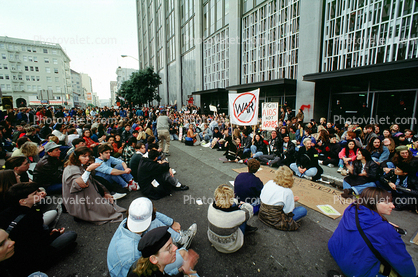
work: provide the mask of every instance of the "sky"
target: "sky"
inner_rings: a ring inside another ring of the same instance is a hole
[[[0,36],[59,43],[70,59],[70,68],[80,73],[87,73],[92,79],[93,92],[97,92],[100,99],[110,98],[110,81],[116,81],[116,71],[117,67],[138,69],[138,61],[130,57],[122,58],[121,55],[128,55],[138,59],[136,8],[136,0],[72,0],[68,1],[58,0],[10,0],[6,1],[2,0],[0,12]]]

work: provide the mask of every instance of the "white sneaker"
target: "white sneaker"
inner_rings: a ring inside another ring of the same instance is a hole
[[[172,170],[171,168],[173,175],[177,173],[176,172],[173,168]]]
[[[317,162],[321,165],[323,165],[323,161],[321,160],[320,160]]]
[[[312,177],[311,177],[304,175],[302,177],[308,180],[312,180]]]
[[[177,243],[179,246],[179,248],[184,248],[188,249],[189,248],[192,241],[197,232],[197,225],[198,224],[194,223],[185,231],[180,231],[181,238]]]
[[[330,168],[334,168],[335,166],[333,164],[329,163],[327,166]]]
[[[239,160],[238,162],[239,164],[243,164],[243,160]]]
[[[115,193],[114,195],[113,193],[113,198],[116,200],[120,199],[126,196],[126,193]]]
[[[341,168],[340,166],[337,171],[339,173],[341,173],[343,170],[342,166]]]

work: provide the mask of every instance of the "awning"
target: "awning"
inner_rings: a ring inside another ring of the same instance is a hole
[[[215,88],[217,89],[212,89],[200,91],[196,91],[191,94],[193,95],[200,95],[204,94],[219,93],[227,93],[227,90],[223,88]]]
[[[268,89],[276,87],[281,87],[285,89],[290,92],[291,91],[296,91],[296,87],[297,81],[294,79],[289,79],[283,78],[285,79],[279,79],[267,81],[257,82],[245,84],[229,86],[229,87],[225,88],[230,91],[238,91],[236,92],[250,91],[254,89],[260,88],[264,88]]]
[[[344,85],[354,85],[360,87],[367,88],[370,82],[371,89],[374,90],[383,89],[381,90],[418,88],[418,58],[405,60],[352,68],[304,75],[303,80],[322,84],[329,86],[338,87]]]

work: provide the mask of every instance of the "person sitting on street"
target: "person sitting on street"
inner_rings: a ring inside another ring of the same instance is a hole
[[[253,215],[253,208],[251,204],[243,202],[238,202],[238,200],[234,199],[234,192],[232,188],[225,184],[224,184],[217,187],[214,194],[215,201],[208,207],[208,219],[209,225],[207,233],[209,240],[216,250],[222,253],[232,253],[237,251],[244,245],[244,234],[249,234],[254,232],[259,228],[248,225],[247,222]]]
[[[63,174],[63,193],[62,191],[63,203],[68,213],[74,217],[82,220],[92,222],[99,225],[109,222],[120,222],[123,218],[122,212],[127,210],[115,205],[113,197],[105,187],[94,179],[90,174],[94,170],[102,164],[96,163],[88,165],[92,150],[85,146],[76,149],[71,155],[65,166]],[[93,203],[85,203],[80,199],[91,199]]]
[[[124,147],[122,153],[122,160],[127,164],[129,164],[131,158],[135,153],[135,145],[137,144],[137,140],[136,137],[130,137]]]
[[[179,249],[174,245],[167,226],[163,226],[152,230],[146,234],[143,237],[138,244],[138,250],[141,251],[141,258],[132,265],[128,274],[127,277],[133,277],[150,276],[154,277],[161,276],[166,276],[165,272],[168,271],[169,267],[178,266],[179,273],[171,276],[183,277],[184,276],[198,276],[194,268],[199,257],[195,251],[190,250],[180,259],[176,256],[180,256],[175,252]]]
[[[260,221],[269,226],[284,231],[293,231],[298,229],[299,227],[298,221],[307,214],[307,209],[301,206],[295,208],[295,204],[300,198],[294,195],[291,189],[294,183],[293,172],[288,166],[281,166],[276,171],[274,180],[271,180],[266,183],[263,188],[260,195],[261,203],[259,214]]]
[[[281,140],[280,139],[277,135],[277,131],[273,130],[271,133],[271,137],[269,141],[268,150],[269,154],[268,155],[264,155],[258,156],[258,160],[259,160],[261,164],[266,165],[270,164],[269,163],[269,161],[275,160],[276,158],[280,157],[280,144]]]
[[[77,233],[70,231],[65,233],[65,228],[55,229],[51,229],[44,225],[43,214],[40,210],[34,207],[34,204],[41,201],[43,192],[39,188],[39,184],[34,182],[27,182],[13,185],[7,193],[7,198],[10,202],[9,208],[0,213],[0,229],[8,230],[11,239],[15,241],[15,255],[9,259],[7,265],[2,264],[2,266],[7,266],[11,276],[27,276],[35,271],[42,270],[54,264],[76,246]],[[21,265],[24,260],[24,266]]]
[[[185,250],[177,250],[177,256],[178,262],[166,268],[166,272],[172,275],[176,275],[183,261],[183,257],[186,253],[197,231],[197,226],[194,222],[186,231],[181,231],[181,227],[180,223],[176,222],[171,218],[161,213],[157,212],[151,201],[147,198],[141,197],[134,200],[130,205],[128,215],[120,224],[113,236],[109,245],[107,253],[107,263],[109,271],[111,277],[123,277],[127,276],[130,266],[141,257],[141,253],[137,248],[138,243],[146,233],[156,228],[163,226],[169,226],[168,230],[174,242]]]
[[[341,173],[344,176],[348,174],[347,170],[343,168],[346,167],[356,160],[356,157],[359,149],[361,149],[356,146],[356,144],[354,140],[348,140],[345,146],[338,154],[339,160],[337,172]]]
[[[57,193],[61,193],[62,189],[62,167],[63,165],[59,159],[61,151],[60,150],[60,146],[54,142],[48,142],[45,146],[45,154],[42,158],[36,165],[33,172],[33,180],[38,183],[42,185],[46,190],[48,194]]]
[[[162,161],[157,161],[160,154],[157,150],[151,149],[148,153],[148,158],[143,157],[140,161],[138,167],[138,171],[137,175],[139,184],[141,188],[141,192],[146,196],[153,200],[157,200],[170,194],[172,190],[188,190],[189,187],[181,184],[174,176],[173,172],[166,160]]]
[[[304,147],[302,147],[297,151],[296,156],[296,162],[291,164],[290,163],[290,167],[298,177],[304,177],[311,180],[315,181],[315,180],[319,179],[323,171],[321,167],[319,166],[318,161],[318,153],[316,149],[312,147],[311,138],[304,138],[303,143]]]
[[[243,153],[243,149],[241,145],[241,140],[239,136],[237,136],[232,142],[232,138],[231,138],[225,142],[225,146],[224,147],[226,151],[225,151],[224,155],[226,156],[227,160],[232,162],[243,163],[243,159],[244,155]]]
[[[383,144],[378,137],[372,137],[369,141],[369,143],[366,148],[370,153],[373,161],[374,161],[379,165],[384,162],[388,160],[389,158],[390,153],[387,147],[383,145]]]
[[[139,189],[139,185],[135,182],[132,175],[130,174],[131,170],[126,164],[126,163],[120,160],[110,156],[111,151],[111,147],[107,144],[103,144],[98,147],[98,152],[99,156],[96,160],[96,163],[102,163],[96,170],[96,175],[105,179],[110,180],[118,184],[122,187],[127,189],[130,191],[135,191]]]
[[[268,153],[267,146],[264,140],[260,133],[256,133],[252,141],[252,146],[251,144],[250,149],[252,154],[252,158],[256,158],[262,155],[267,155]]]
[[[137,173],[138,171],[139,163],[143,156],[146,152],[145,144],[143,143],[137,143],[135,146],[135,153],[131,158],[128,165],[131,169],[132,171],[131,173],[134,178],[135,181],[138,181],[138,177]]]
[[[72,143],[73,146],[69,149],[64,160],[65,163],[69,158],[70,155],[78,148],[84,146],[86,146],[85,140],[82,138],[77,138],[73,140]]]
[[[333,167],[337,166],[339,162],[339,158],[338,156],[340,152],[341,148],[339,144],[337,143],[337,139],[335,134],[329,136],[329,142],[323,144],[320,147],[322,151],[319,155],[319,163],[332,168]],[[319,141],[318,144],[320,144]]]
[[[244,172],[239,174],[235,179],[234,184],[234,190],[235,196],[238,200],[243,202],[250,203],[253,207],[253,213],[257,215],[259,210],[260,204],[260,194],[263,187],[263,183],[255,174],[260,167],[260,162],[254,159],[250,159],[247,164],[248,168],[248,172]]]
[[[341,196],[345,198],[353,197],[355,193],[355,195],[360,195],[363,190],[368,187],[376,187],[376,183],[377,179],[378,181],[380,168],[372,159],[369,151],[365,149],[359,149],[356,158],[352,165],[346,165],[349,172],[348,176],[344,178],[343,183],[344,192]]]

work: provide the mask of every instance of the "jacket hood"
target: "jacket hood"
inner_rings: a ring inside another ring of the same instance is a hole
[[[376,212],[378,211],[373,211],[366,207],[360,204],[358,212],[359,217],[360,225],[363,230],[366,230],[380,224],[384,221],[382,217]],[[344,212],[346,215],[342,217],[340,224],[343,224],[344,228],[351,231],[357,231],[356,221],[355,216],[355,212],[356,206],[350,205]]]

